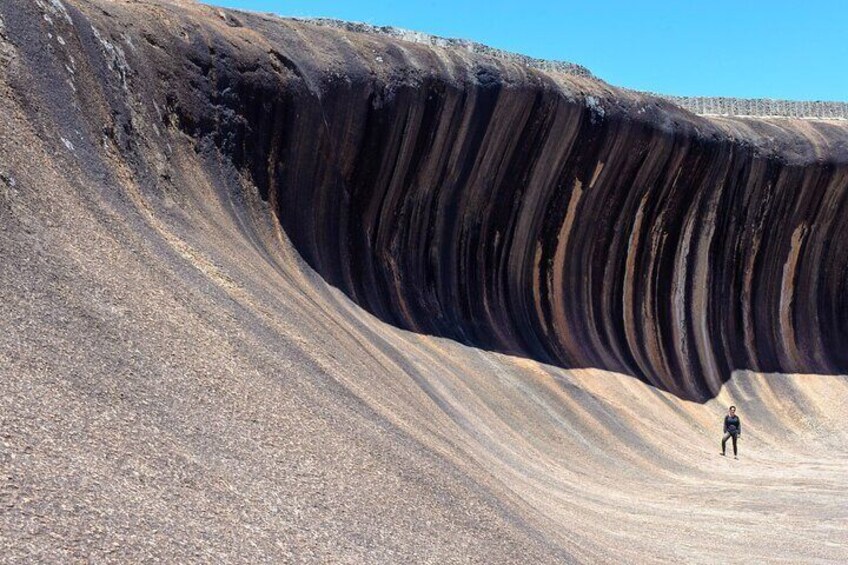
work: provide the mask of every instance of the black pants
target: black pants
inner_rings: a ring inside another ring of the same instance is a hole
[[[737,455],[737,442],[738,434],[734,433],[726,432],[722,440],[722,453],[725,453],[727,440],[732,437],[732,442],[734,455]]]

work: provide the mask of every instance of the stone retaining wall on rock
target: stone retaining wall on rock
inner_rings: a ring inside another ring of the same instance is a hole
[[[814,119],[848,119],[848,103],[831,101],[799,101],[764,99],[747,99],[727,97],[693,97],[652,94],[670,101],[696,114],[702,115],[780,117]]]

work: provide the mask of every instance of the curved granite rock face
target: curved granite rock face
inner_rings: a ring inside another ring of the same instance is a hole
[[[700,119],[666,102],[611,87],[565,65],[535,69],[502,53],[420,43],[164,0],[0,0],[0,562],[458,563],[740,562],[848,562],[848,507],[848,377],[735,371],[716,393],[731,367],[835,372],[846,366],[846,124],[834,121]],[[718,455],[722,417],[730,404],[738,404],[745,431],[739,461]]]
[[[508,61],[291,21],[221,12],[200,22],[178,8],[163,15],[158,4],[130,6],[82,2],[72,10],[80,48],[104,83],[99,95],[111,115],[102,134],[128,156],[138,154],[130,134],[139,120],[158,124],[166,136],[189,134],[208,161],[231,163],[268,200],[300,254],[326,279],[379,318],[406,329],[567,367],[594,367],[630,374],[685,398],[702,400],[715,395],[732,370],[835,373],[848,371],[848,133],[840,123],[699,118],[658,99],[620,91],[589,77],[550,74]],[[5,15],[10,34],[28,33],[18,10]],[[139,159],[138,170],[155,168]]]

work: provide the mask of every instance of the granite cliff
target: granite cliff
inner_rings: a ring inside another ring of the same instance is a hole
[[[582,73],[548,72],[508,59],[401,41],[385,36],[240,13],[199,22],[180,10],[166,18],[155,15],[160,6],[141,4],[135,7],[101,5],[80,25],[69,24],[64,13],[53,16],[57,38],[67,24],[65,44],[49,44],[58,57],[45,61],[42,41],[25,42],[21,58],[50,67],[44,89],[64,101],[79,99],[79,144],[115,149],[134,170],[178,185],[180,172],[153,171],[173,168],[166,151],[152,158],[138,143],[165,147],[173,136],[188,136],[208,165],[244,179],[268,202],[300,254],[324,278],[381,319],[402,328],[570,368],[595,367],[632,375],[685,398],[703,400],[714,395],[733,370],[834,373],[848,371],[848,247],[839,240],[848,227],[848,126],[841,122],[700,118],[659,99],[615,89]],[[9,34],[43,35],[44,22],[23,10],[7,14]],[[67,106],[56,100],[46,112]]]

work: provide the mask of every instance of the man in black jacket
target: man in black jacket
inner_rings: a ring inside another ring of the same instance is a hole
[[[734,454],[734,458],[738,459],[737,452],[737,440],[741,435],[741,423],[739,418],[736,414],[736,406],[730,406],[728,413],[724,420],[724,436],[722,440],[722,449],[721,456],[725,455],[727,439],[732,437],[733,450]]]

